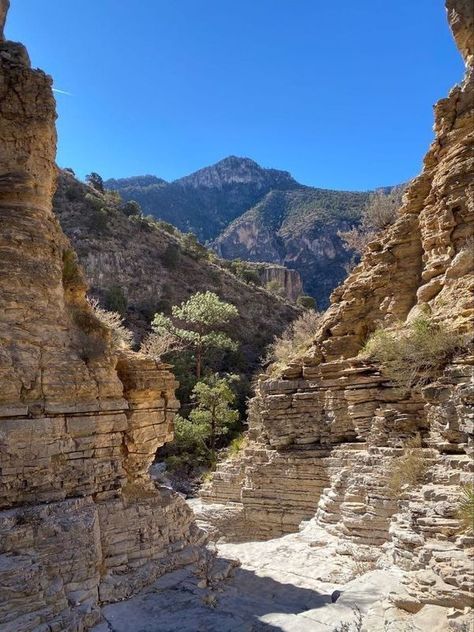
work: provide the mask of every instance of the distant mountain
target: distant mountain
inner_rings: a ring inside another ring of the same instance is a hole
[[[263,168],[251,159],[231,156],[213,165],[169,183],[152,175],[105,181],[105,187],[119,191],[124,200],[135,200],[139,202],[144,213],[169,222],[181,230],[195,233],[201,241],[211,243],[212,248],[223,257],[230,259],[240,258],[244,260],[277,263],[299,271],[303,279],[305,291],[315,297],[321,307],[327,306],[330,292],[346,277],[346,265],[351,258],[338,236],[338,231],[347,230],[358,223],[362,212],[368,201],[370,192],[333,191],[300,185],[287,171]]]
[[[171,223],[181,230],[194,232],[202,242],[213,239],[234,219],[256,204],[263,196],[272,190],[286,190],[301,187],[288,172],[262,168],[255,162],[247,158],[239,158],[231,156],[214,165],[200,170],[190,175],[169,183],[153,176],[140,176],[121,179],[112,179],[105,182],[107,188],[119,191],[125,200],[135,200],[139,202],[144,212]]]
[[[369,193],[343,192],[306,187],[295,190],[270,192],[256,205],[231,223],[212,244],[217,253],[224,258],[277,263],[300,272],[305,292],[315,297],[320,307],[326,307],[331,291],[348,275],[345,267],[351,257],[344,247],[337,232],[347,230],[358,222],[362,211],[368,202]]]

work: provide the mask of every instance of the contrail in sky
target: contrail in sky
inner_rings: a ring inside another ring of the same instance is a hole
[[[72,93],[62,90],[56,88],[52,88],[53,92],[70,96],[72,96]]]

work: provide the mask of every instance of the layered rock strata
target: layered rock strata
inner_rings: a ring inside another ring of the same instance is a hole
[[[473,181],[474,99],[473,75],[474,5],[462,0],[447,0],[448,16],[455,38],[466,63],[465,81],[435,106],[435,139],[425,159],[423,172],[408,189],[399,219],[378,241],[372,242],[360,264],[335,292],[310,350],[277,378],[260,379],[250,418],[249,443],[239,462],[221,463],[210,486],[202,492],[204,502],[232,500],[241,517],[236,536],[267,538],[294,530],[301,521],[316,515],[317,522],[343,542],[368,548],[375,557],[389,551],[392,562],[406,571],[406,587],[392,602],[413,614],[429,603],[460,609],[471,606],[474,583],[471,558],[474,538],[462,529],[458,516],[463,486],[472,484],[473,378],[474,359],[468,347],[443,368],[424,375],[423,385],[404,393],[384,375],[383,368],[358,355],[368,335],[379,328],[394,328],[423,314],[459,335],[469,334],[473,324],[474,264],[472,250],[474,211]],[[408,445],[416,440],[421,444],[415,453],[421,473],[417,484],[403,484],[395,494],[389,484]]]
[[[4,632],[21,632],[46,630],[83,631],[99,620],[99,604],[128,596],[167,570],[194,561],[202,537],[184,500],[167,490],[154,487],[147,473],[158,447],[172,438],[172,419],[178,405],[174,395],[176,383],[168,368],[133,353],[113,349],[110,332],[93,316],[85,297],[86,288],[74,255],[52,212],[51,203],[55,185],[55,107],[50,78],[41,71],[31,69],[27,54],[22,45],[0,40],[0,304],[0,629]],[[0,0],[0,21],[3,25],[9,2]]]

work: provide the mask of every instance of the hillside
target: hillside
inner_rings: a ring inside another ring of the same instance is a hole
[[[80,182],[69,171],[60,171],[53,203],[53,209],[77,253],[89,284],[91,294],[99,298],[102,303],[114,309],[123,305],[127,323],[140,339],[148,329],[155,311],[169,313],[171,306],[180,303],[197,291],[210,290],[239,308],[240,315],[231,332],[241,341],[240,367],[248,374],[255,367],[265,347],[299,312],[298,308],[287,301],[255,285],[244,282],[229,270],[224,268],[218,258],[194,241],[185,237],[171,227],[153,221],[133,213],[127,217],[127,209],[116,195],[107,192],[103,194]]]
[[[346,276],[346,266],[351,256],[344,248],[337,232],[347,230],[357,223],[369,197],[366,193],[353,193],[303,187],[296,190],[270,192],[254,207],[232,222],[213,243],[213,247],[220,256],[231,259],[236,258],[253,261],[276,262],[297,270],[302,278],[305,292],[315,297],[320,307],[326,307],[331,292]]]
[[[369,198],[369,193],[359,192],[334,191],[304,186],[295,181],[288,172],[263,168],[250,159],[232,156],[169,184],[154,176],[142,176],[106,181],[105,186],[120,193],[124,199],[138,201],[146,213],[171,223],[182,230],[194,232],[201,241],[211,240],[211,247],[221,256],[227,259],[239,258],[249,261],[260,261],[281,264],[298,271],[303,279],[305,292],[315,297],[320,306],[327,306],[330,293],[346,276],[345,267],[352,257],[343,247],[337,233],[348,229],[357,224]]]

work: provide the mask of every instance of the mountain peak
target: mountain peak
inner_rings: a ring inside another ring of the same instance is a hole
[[[278,188],[294,187],[299,185],[288,172],[274,169],[267,169],[262,167],[250,158],[231,155],[210,166],[199,170],[174,182],[188,188],[206,187],[219,189],[226,185],[243,184],[252,184],[259,188],[268,188],[274,186]]]

